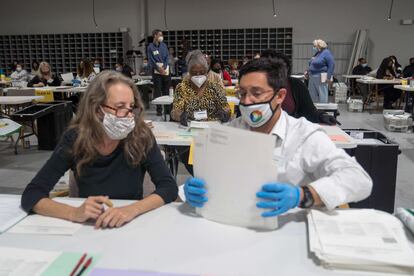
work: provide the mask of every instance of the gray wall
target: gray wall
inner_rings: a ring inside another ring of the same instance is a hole
[[[294,33],[294,43],[303,43],[310,42],[315,38],[320,37],[327,41],[334,42],[352,42],[356,29],[368,29],[371,43],[369,60],[372,66],[378,66],[383,57],[392,54],[397,55],[401,64],[406,64],[409,57],[414,56],[414,25],[406,26],[398,25],[401,18],[413,18],[414,0],[401,0],[395,1],[393,20],[389,22],[385,20],[388,10],[390,0],[277,0],[279,14],[277,18],[273,18],[271,0],[226,0],[167,0],[167,16],[169,29],[249,28],[258,27],[293,27]],[[6,6],[0,18],[0,34],[56,33],[75,32],[96,32],[92,19],[92,0],[52,1],[41,0],[31,1],[7,1],[1,0],[2,7]],[[141,15],[141,0],[96,0],[96,16],[99,26],[98,31],[117,31],[121,26],[129,27],[133,45],[137,45],[142,36],[143,23]],[[164,28],[163,7],[163,0],[148,0],[149,8],[149,30],[156,28]]]

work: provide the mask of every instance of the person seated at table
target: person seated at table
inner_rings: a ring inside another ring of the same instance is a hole
[[[239,66],[239,62],[235,59],[230,59],[228,62],[228,63],[230,67],[230,71],[229,73],[231,77],[231,79],[238,79],[239,75],[239,71],[238,70]]]
[[[223,62],[217,59],[213,59],[211,62],[211,69],[214,73],[219,74],[220,78],[225,86],[231,86],[232,84],[231,78],[229,73],[225,70],[223,70]]]
[[[382,92],[384,96],[383,109],[393,109],[392,104],[398,100],[401,97],[402,91],[394,88],[394,84],[378,84],[378,91]],[[397,73],[395,70],[395,64],[391,56],[383,59],[379,68],[378,67],[376,78],[381,79],[391,80],[397,78]]]
[[[118,61],[115,65],[115,69],[116,71],[121,73],[125,76],[132,79],[133,72],[132,69],[121,61]]]
[[[143,61],[139,74],[141,76],[150,76],[152,75],[152,71],[148,63],[148,58],[144,58]]]
[[[284,63],[287,69],[287,86],[286,91],[287,91],[285,99],[282,105],[283,110],[291,116],[297,118],[304,117],[311,122],[332,125],[334,125],[338,123],[334,117],[330,115],[325,112],[321,112],[317,110],[310,96],[307,86],[300,80],[291,76],[291,62],[289,58],[284,54],[280,53],[273,49],[268,49],[263,51],[260,58],[270,58],[280,62]]]
[[[403,70],[402,69],[401,63],[400,65],[399,63],[396,56],[395,55],[391,55],[390,58],[391,58],[393,62],[393,66],[392,66],[395,72],[396,77],[398,77],[399,78],[402,74]]]
[[[414,57],[410,58],[409,62],[411,63],[405,67],[403,71],[403,77],[406,78],[414,77]]]
[[[359,201],[369,196],[372,188],[372,180],[360,165],[343,150],[336,147],[320,126],[311,123],[303,118],[297,119],[290,116],[284,111],[282,105],[286,97],[287,77],[287,70],[285,65],[279,61],[265,58],[261,58],[249,62],[240,69],[239,83],[240,87],[238,94],[242,116],[230,122],[230,126],[275,136],[274,160],[277,165],[278,176],[273,182],[263,185],[255,196],[260,200],[255,206],[264,209],[263,217],[277,216],[297,207],[305,208],[318,207],[325,207],[329,210],[346,203]],[[202,207],[208,200],[206,195],[208,192],[202,179],[190,178],[186,182],[184,188],[187,203],[196,207]],[[259,112],[264,115],[258,120],[250,114]]]
[[[103,71],[104,69],[102,62],[102,59],[100,58],[95,58],[93,64],[94,70],[96,74],[97,72],[97,74]]]
[[[230,109],[226,99],[225,92],[219,82],[213,82],[206,77],[209,69],[205,55],[199,50],[194,50],[187,55],[187,66],[189,70],[189,75],[183,79],[181,83],[177,85],[174,95],[173,106],[171,113],[171,118],[175,121],[177,121],[184,125],[187,125],[188,120],[218,120],[222,122],[227,122],[230,117]]]
[[[37,75],[39,74],[39,62],[37,60],[33,60],[31,64],[30,80],[31,79],[32,79]]]
[[[35,87],[54,86],[60,86],[61,82],[61,81],[58,76],[57,76],[52,73],[52,69],[48,62],[42,61],[39,65],[39,71],[37,75],[32,79],[28,82],[28,87]]]
[[[95,78],[88,87],[82,98],[77,115],[63,135],[51,157],[23,191],[21,202],[22,208],[28,212],[32,211],[39,214],[81,223],[90,220],[95,221],[95,228],[119,227],[144,213],[176,200],[178,191],[176,183],[162,156],[150,129],[143,120],[143,106],[137,90],[132,80],[115,71],[104,71]],[[78,207],[74,207],[54,201],[49,198],[49,193],[62,175],[69,169],[73,170],[80,197],[86,200]],[[147,171],[156,187],[152,194],[143,199],[143,178]],[[103,204],[111,205],[109,199],[124,199],[135,200],[131,204],[121,207],[111,207],[105,210]]]
[[[93,65],[88,59],[82,59],[78,65],[77,68],[77,74],[76,79],[82,82],[85,86],[90,82],[96,77],[96,74],[94,70]]]
[[[359,58],[358,61],[358,65],[353,68],[352,73],[354,75],[368,75],[372,70],[372,68],[368,66],[368,64],[365,58]],[[360,92],[363,98],[363,101],[366,102],[368,97],[368,89],[367,85],[361,83],[357,83],[355,79],[351,79],[351,82],[354,88],[355,86]]]
[[[23,69],[23,65],[22,62],[18,62],[16,66],[16,70],[10,75],[10,77],[12,80],[13,81],[20,81],[18,82],[24,81],[24,82],[28,81],[29,75],[27,71]]]

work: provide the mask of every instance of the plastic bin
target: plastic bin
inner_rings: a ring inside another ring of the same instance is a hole
[[[362,129],[343,129],[347,133],[357,141],[357,148],[349,149],[344,150],[351,156],[354,156],[359,163],[367,172],[371,177],[373,181],[373,187],[371,195],[365,200],[355,203],[350,204],[351,207],[360,208],[373,208],[391,213],[395,212],[394,211],[396,180],[398,156],[400,152],[398,144],[389,140],[386,136],[379,132]]]
[[[40,103],[32,105],[16,112],[12,116],[12,120],[23,122],[32,121],[30,122],[37,121],[38,150],[54,150],[61,136],[66,129],[73,116],[72,103],[67,101],[54,101],[56,102]]]
[[[413,124],[412,115],[409,113],[404,112],[404,110],[384,110],[383,112],[384,122],[384,126],[388,131],[395,132],[406,132],[410,130],[411,130]]]
[[[347,99],[348,107],[348,111],[353,112],[362,112],[363,110],[363,101],[362,97],[351,97]]]

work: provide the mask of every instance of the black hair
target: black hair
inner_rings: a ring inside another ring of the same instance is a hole
[[[409,60],[411,64],[412,60],[414,63],[414,57],[411,57]]]
[[[390,58],[391,58],[395,61],[395,65],[398,69],[399,66],[400,68],[401,66],[398,61],[397,57],[395,55],[391,55]]]
[[[275,92],[279,91],[282,88],[287,88],[287,70],[285,62],[283,62],[277,59],[268,58],[264,58],[260,57],[262,58],[252,60],[248,62],[240,68],[239,73],[239,83],[243,76],[247,74],[257,72],[261,72],[266,74],[267,78],[268,85],[272,87]]]
[[[358,59],[358,62],[361,62],[366,59],[363,57],[362,57]]]
[[[388,57],[383,59],[377,71],[377,78],[383,78],[386,74],[386,72],[387,68],[389,72],[395,76],[395,74],[393,70],[392,66],[389,65],[390,62],[392,62],[392,58],[390,57]]]
[[[268,58],[275,59],[277,60],[285,63],[287,69],[287,73],[289,77],[291,74],[291,62],[289,58],[284,54],[276,51],[277,50],[271,49],[267,49],[261,53],[261,58]]]
[[[221,67],[221,69],[224,69],[224,65],[222,61],[218,59],[212,59],[210,65],[211,69],[215,64],[219,63]]]
[[[158,29],[154,29],[152,32],[152,36],[154,37],[156,35],[160,32],[162,32],[162,30]]]

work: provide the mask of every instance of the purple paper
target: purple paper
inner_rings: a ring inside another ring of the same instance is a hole
[[[161,272],[148,271],[132,270],[112,269],[98,268],[94,268],[89,275],[90,276],[122,276],[192,276],[189,274],[165,273]]]

